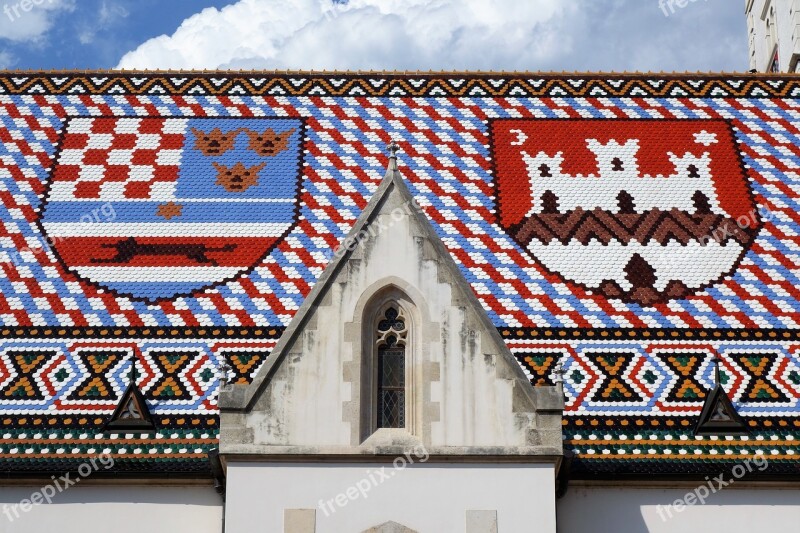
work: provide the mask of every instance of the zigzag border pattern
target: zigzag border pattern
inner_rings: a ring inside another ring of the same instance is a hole
[[[303,73],[290,74],[270,73],[248,75],[228,72],[206,73],[142,74],[113,72],[73,73],[10,72],[0,79],[0,94],[76,94],[193,95],[232,95],[391,97],[660,97],[675,98],[694,97],[717,98],[746,97],[778,97],[791,98],[800,96],[800,79],[792,77],[752,77],[737,75],[727,76],[721,75],[668,77],[646,74],[604,75],[588,78],[582,76],[490,73],[462,74],[379,74],[357,73],[335,74]]]
[[[723,386],[741,415],[756,423],[782,416],[796,418],[800,404],[800,346],[792,343],[732,341],[661,341],[645,342],[627,341],[605,342],[579,341],[508,341],[509,346],[532,383],[537,384],[553,383],[560,364],[566,402],[565,417],[574,419],[595,416],[610,416],[669,417],[694,420],[701,411],[705,395],[714,386],[714,356],[722,361]]]
[[[514,339],[506,342],[533,384],[553,383],[557,366],[562,368],[567,417],[622,416],[693,418],[699,414],[705,393],[714,386],[712,358],[721,358],[723,385],[742,416],[755,420],[789,417],[800,420],[800,342],[724,340],[611,340],[607,341]],[[212,340],[130,339],[99,340],[28,339],[4,341],[0,346],[0,415],[81,415],[102,416],[111,412],[126,386],[132,360],[137,364],[137,385],[148,398],[155,416],[174,414],[215,414],[221,368],[227,362],[229,382],[248,384],[277,342],[273,339]]]
[[[569,405],[563,421],[565,445],[575,453],[577,476],[600,477],[610,472],[634,475],[656,462],[659,473],[703,473],[757,452],[770,458],[770,475],[797,475],[796,445],[800,423],[795,406],[800,396],[800,346],[780,342],[698,341],[678,343],[669,340],[644,342],[545,341],[516,339],[508,343],[530,378],[550,375],[558,362],[565,363],[565,386]],[[13,472],[36,472],[65,467],[98,453],[112,453],[125,469],[149,474],[165,468],[171,471],[204,472],[207,452],[218,445],[218,414],[215,399],[218,383],[215,378],[201,387],[196,378],[205,370],[208,375],[217,375],[214,369],[223,359],[232,364],[232,382],[248,384],[275,342],[255,339],[217,342],[127,339],[110,341],[15,341],[3,343],[6,349],[0,352],[0,388],[12,382],[20,366],[9,365],[6,351],[56,351],[42,366],[29,363],[30,380],[46,399],[0,399],[0,421],[5,432],[0,439],[0,458],[25,459],[9,465]],[[150,394],[171,376],[181,389],[191,390],[191,398],[150,396],[160,431],[152,437],[101,434],[101,427],[114,406],[114,399],[70,401],[66,398],[96,374],[87,364],[86,354],[104,352],[115,349],[128,355],[101,369],[116,398],[123,390],[131,358],[136,356],[141,389]],[[723,360],[727,389],[746,418],[752,434],[741,438],[694,437],[691,430],[702,400],[672,401],[670,395],[678,386],[681,367],[690,370],[690,376],[706,390],[711,385],[709,358],[717,353]],[[601,395],[611,384],[615,375],[643,401],[604,401]],[[745,398],[759,379],[781,391],[785,397],[766,402]],[[165,350],[192,356],[170,369],[157,355]],[[704,355],[690,364],[668,362],[664,358],[685,353]],[[573,372],[579,368],[590,380],[579,383]]]
[[[248,383],[266,360],[275,344],[275,340],[220,341],[154,339],[88,340],[53,340],[12,340],[0,345],[0,415],[7,416],[20,414],[46,416],[67,415],[86,418],[87,422],[94,417],[107,417],[114,409],[127,385],[132,361],[136,362],[137,385],[147,399],[152,413],[156,418],[168,415],[203,416],[217,414],[217,400],[223,368],[227,366],[228,381],[236,383]]]
[[[726,340],[800,341],[800,329],[699,329],[665,328],[654,329],[642,328],[517,328],[501,327],[497,330],[503,338],[510,342],[530,340]],[[231,339],[279,339],[285,330],[286,326],[264,327],[226,327],[222,326],[178,327],[31,327],[0,327],[0,339],[127,339],[134,338],[138,340],[157,339]]]

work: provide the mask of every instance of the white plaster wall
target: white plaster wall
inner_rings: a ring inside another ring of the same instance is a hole
[[[726,488],[710,496],[704,505],[686,506],[683,511],[667,510],[667,506],[691,492],[695,487],[655,489],[651,488],[581,487],[572,486],[565,497],[557,502],[558,530],[563,533],[593,533],[604,532],[627,533],[707,533],[713,531],[723,531],[727,533],[751,533],[761,531],[778,531],[784,533],[800,533],[800,489],[738,488]]]
[[[361,481],[370,479],[368,473],[383,468],[386,464],[319,464],[315,465],[254,463],[233,463],[228,466],[227,488],[226,533],[248,533],[254,531],[283,532],[283,509],[316,509],[316,533],[357,533],[391,520],[422,533],[465,533],[466,510],[497,510],[498,533],[518,533],[529,531],[540,533],[555,533],[554,469],[552,465],[478,465],[416,464],[394,472],[390,464],[385,470],[396,473],[391,478],[366,491],[367,498],[360,495],[332,513],[328,507],[328,517],[320,507],[320,502],[334,499]],[[259,529],[255,528],[253,517],[257,512]]]
[[[211,487],[183,486],[95,486],[74,486],[54,497],[52,503],[34,506],[26,513],[20,509],[18,519],[11,507],[40,490],[42,486],[10,486],[0,487],[0,533],[42,533],[47,532],[72,533],[158,533],[162,532],[179,533],[222,533],[222,499]]]
[[[776,34],[780,67],[783,72],[788,72],[793,52],[800,49],[795,43],[795,35],[800,35],[800,12],[800,0],[754,0],[747,6],[752,6],[746,15],[748,19],[748,36],[751,56],[750,61],[750,68],[754,68],[761,72],[766,72],[772,59],[772,48],[768,42],[766,18],[762,20],[761,16],[765,9],[774,8],[776,17]]]

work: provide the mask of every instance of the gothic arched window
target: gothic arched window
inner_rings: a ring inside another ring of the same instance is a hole
[[[379,319],[376,330],[377,368],[377,428],[404,428],[406,424],[406,344],[408,331],[405,318],[400,307],[395,304],[389,304]]]

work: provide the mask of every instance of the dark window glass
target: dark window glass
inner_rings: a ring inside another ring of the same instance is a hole
[[[378,349],[378,428],[400,428],[405,427],[405,347],[398,344],[398,334],[405,332],[405,323],[396,308],[389,308],[378,325],[378,333],[381,339],[381,343]]]

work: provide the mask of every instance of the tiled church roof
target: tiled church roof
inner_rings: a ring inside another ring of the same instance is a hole
[[[583,477],[661,472],[678,475],[716,473],[721,465],[760,453],[769,458],[769,473],[797,475],[800,431],[800,208],[800,78],[715,76],[476,74],[128,74],[10,73],[0,78],[0,263],[0,456],[8,473],[51,472],[108,450],[116,455],[121,472],[207,472],[207,452],[217,446],[219,368],[226,360],[237,383],[251,380],[377,186],[385,166],[384,146],[393,138],[401,147],[401,172],[485,308],[534,383],[549,382],[559,360],[564,368],[566,447],[576,453],[573,475]],[[694,437],[693,428],[712,385],[714,356],[721,358],[723,386],[750,428],[747,437]],[[101,430],[126,387],[131,362],[158,429],[154,436],[106,435]]]

